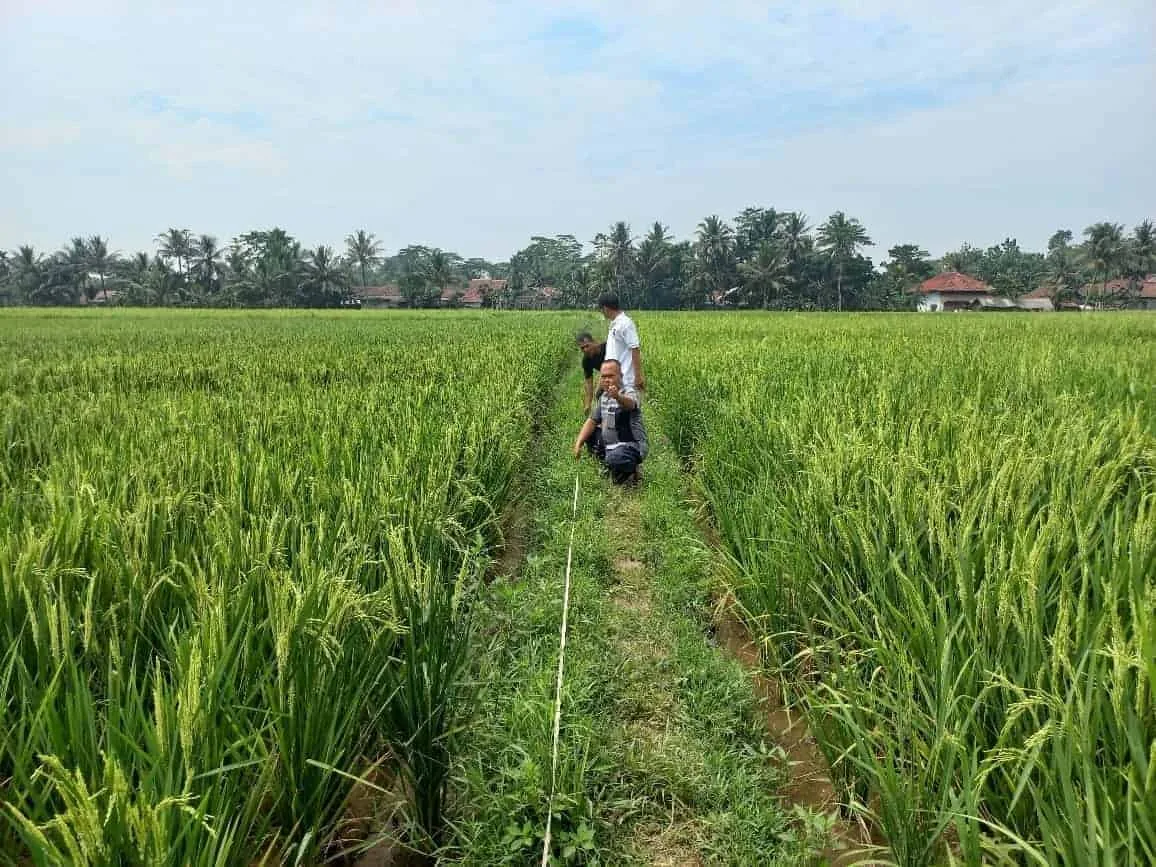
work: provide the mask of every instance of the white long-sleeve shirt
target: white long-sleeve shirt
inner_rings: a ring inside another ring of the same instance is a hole
[[[605,358],[618,360],[621,370],[623,388],[634,389],[636,384],[631,350],[641,348],[638,332],[634,323],[625,312],[621,312],[611,321],[606,342]]]

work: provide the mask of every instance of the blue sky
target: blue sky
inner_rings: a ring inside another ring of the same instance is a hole
[[[951,0],[836,0],[809,4],[769,2],[565,3],[369,2],[156,4],[65,0],[0,0],[0,247],[57,248],[73,235],[103,233],[117,251],[151,248],[154,235],[173,225],[228,238],[252,228],[282,225],[307,244],[335,244],[357,227],[375,232],[391,252],[412,242],[438,245],[464,254],[504,259],[535,234],[571,233],[587,241],[615,219],[627,219],[638,236],[659,219],[684,238],[707,213],[731,217],[748,204],[802,210],[814,224],[838,208],[864,221],[882,259],[889,245],[913,240],[937,255],[966,241],[986,245],[1010,236],[1040,248],[1053,230],[1109,219],[1130,225],[1156,214],[1156,7],[1151,0]]]

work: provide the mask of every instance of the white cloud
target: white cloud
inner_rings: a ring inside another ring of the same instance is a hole
[[[732,214],[749,203],[801,208],[817,218],[839,207],[862,218],[881,245],[914,239],[934,249],[966,239],[986,243],[1010,233],[1037,244],[1058,224],[1102,217],[1134,221],[1156,205],[1156,186],[1143,144],[1153,140],[1153,41],[1151,0],[982,0],[966,4],[921,0],[834,0],[822,6],[751,2],[613,4],[602,0],[554,6],[449,2],[202,4],[173,7],[133,3],[7,3],[0,12],[0,73],[9,84],[0,99],[0,244],[57,245],[73,233],[105,232],[124,248],[144,246],[166,225],[184,225],[226,237],[256,225],[283,224],[308,243],[337,242],[352,228],[366,225],[394,248],[420,241],[502,258],[535,233],[570,231],[586,239],[614,219],[629,217],[640,230],[657,217],[685,235],[705,213]],[[556,14],[589,18],[607,34],[606,42],[577,49],[533,39]]]

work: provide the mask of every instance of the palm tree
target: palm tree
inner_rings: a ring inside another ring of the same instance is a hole
[[[1065,245],[1053,247],[1047,258],[1047,280],[1051,288],[1050,296],[1054,307],[1059,310],[1061,303],[1074,295],[1082,283],[1082,278],[1077,260],[1071,248]]]
[[[954,251],[944,255],[941,261],[942,270],[948,272],[964,272],[967,266],[967,261],[965,256],[962,252]]]
[[[667,229],[661,222],[655,222],[650,232],[640,244],[635,258],[636,270],[641,281],[644,303],[657,306],[660,288],[668,276],[670,260],[670,237]]]
[[[222,252],[214,236],[203,234],[193,243],[191,253],[193,260],[192,270],[199,292],[203,299],[210,300],[215,299],[219,294],[222,284],[224,268],[222,260]]]
[[[1048,249],[1049,253],[1057,249],[1068,247],[1073,239],[1073,234],[1070,230],[1064,229],[1055,231],[1049,240],[1048,245]]]
[[[819,248],[825,251],[837,269],[837,286],[838,310],[842,310],[843,303],[842,284],[845,264],[857,254],[859,248],[872,243],[863,226],[855,219],[848,219],[843,211],[837,211],[818,231]]]
[[[156,237],[159,245],[158,254],[161,258],[167,260],[176,259],[179,275],[184,278],[186,272],[186,263],[191,259],[193,251],[193,240],[191,230],[171,228]]]
[[[457,285],[458,281],[453,257],[439,249],[434,249],[429,255],[424,263],[422,273],[428,287],[432,290],[430,294],[436,293],[436,297],[440,300],[444,290]]]
[[[303,267],[304,278],[301,283],[301,289],[307,303],[316,306],[336,306],[344,299],[348,286],[348,279],[340,259],[334,256],[332,248],[323,245],[307,253]]]
[[[130,259],[123,263],[120,269],[120,278],[123,289],[121,298],[121,302],[136,305],[150,304],[154,302],[153,283],[150,278],[153,271],[153,264],[147,252],[138,252]]]
[[[1156,271],[1156,232],[1152,220],[1146,219],[1134,228],[1131,244],[1131,250],[1137,269],[1145,278]]]
[[[742,261],[754,256],[762,243],[778,239],[780,232],[780,216],[774,208],[748,207],[741,212],[736,219],[736,256]]]
[[[734,254],[735,244],[734,233],[731,227],[716,215],[712,215],[705,218],[697,227],[696,252],[698,279],[708,295],[729,289],[734,273]]]
[[[106,240],[97,235],[89,238],[87,242],[87,268],[98,275],[100,283],[100,288],[103,299],[107,301],[107,293],[106,276],[111,267],[115,262],[116,257],[109,254]]]
[[[22,303],[31,299],[36,287],[40,282],[44,260],[42,256],[36,253],[33,247],[26,245],[18,247],[10,264],[10,283],[14,287],[13,300],[17,303]]]
[[[1127,296],[1129,301],[1133,301],[1146,278],[1151,274],[1156,263],[1156,241],[1151,220],[1145,220],[1134,228],[1133,234],[1124,240],[1122,261],[1120,267],[1122,275],[1127,281]]]
[[[634,247],[634,240],[631,236],[629,225],[623,221],[617,221],[605,241],[605,253],[607,266],[616,293],[621,296],[625,295],[631,279],[636,269],[636,255]],[[629,303],[635,299],[625,299],[623,303]]]
[[[1102,304],[1107,295],[1107,284],[1111,277],[1119,272],[1124,262],[1126,251],[1123,236],[1123,228],[1120,224],[1100,222],[1088,227],[1083,231],[1086,238],[1085,254],[1091,269],[1101,277],[1102,291],[1098,303]]]
[[[57,258],[57,265],[63,279],[70,283],[76,294],[83,293],[90,302],[95,295],[94,288],[89,285],[88,275],[90,256],[88,242],[82,237],[72,237],[70,246],[61,251]]]
[[[782,218],[779,230],[781,248],[784,254],[788,268],[788,275],[796,294],[802,281],[800,265],[810,248],[811,242],[806,215],[799,212],[789,212]]]
[[[351,234],[345,238],[347,257],[350,261],[359,265],[361,276],[361,286],[366,287],[368,268],[380,261],[381,246],[373,234],[359,229],[355,234]]]
[[[759,246],[753,259],[739,264],[738,270],[747,280],[750,289],[761,294],[763,310],[769,309],[771,298],[781,293],[787,282],[787,264],[783,253],[776,244],[770,241],[763,241]]]

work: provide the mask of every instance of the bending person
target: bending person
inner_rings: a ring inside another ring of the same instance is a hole
[[[583,386],[583,414],[588,416],[592,407],[594,395],[593,381],[595,372],[600,370],[602,364],[605,359],[606,344],[596,342],[590,332],[584,331],[577,334],[576,341],[581,351],[583,356],[581,361],[584,379]]]

